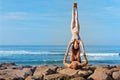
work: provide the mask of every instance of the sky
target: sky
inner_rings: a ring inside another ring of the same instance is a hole
[[[70,27],[71,22],[72,4],[73,2],[77,2],[78,4],[79,19],[80,27],[80,36],[82,40],[85,45],[120,45],[120,0],[0,0],[0,45],[67,45],[71,38],[72,37]]]

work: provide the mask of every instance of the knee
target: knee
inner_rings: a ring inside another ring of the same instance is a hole
[[[74,57],[72,57],[71,59],[70,57],[70,62],[73,62],[74,61]]]

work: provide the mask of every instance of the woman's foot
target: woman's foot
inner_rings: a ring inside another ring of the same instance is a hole
[[[73,3],[73,7],[76,8],[77,8],[77,3]]]

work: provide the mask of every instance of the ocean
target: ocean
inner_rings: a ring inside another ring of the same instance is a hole
[[[0,63],[7,62],[13,62],[17,64],[15,65],[63,65],[63,60],[64,56],[67,46],[60,46],[44,45],[46,46],[38,45],[5,45],[1,45],[0,48]],[[89,64],[98,65],[116,65],[120,64],[120,46],[85,46],[85,50],[88,60]],[[69,61],[70,54],[67,59],[68,63]],[[82,61],[84,61],[84,59],[81,55]]]

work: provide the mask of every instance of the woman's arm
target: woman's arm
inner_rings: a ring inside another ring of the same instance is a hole
[[[79,44],[80,46],[81,44],[83,56],[85,54],[85,50],[84,45],[82,41],[83,40],[78,40]]]
[[[66,50],[66,54],[64,54],[68,56],[69,50],[70,47],[73,42],[73,40],[71,40],[68,45],[67,49]]]

